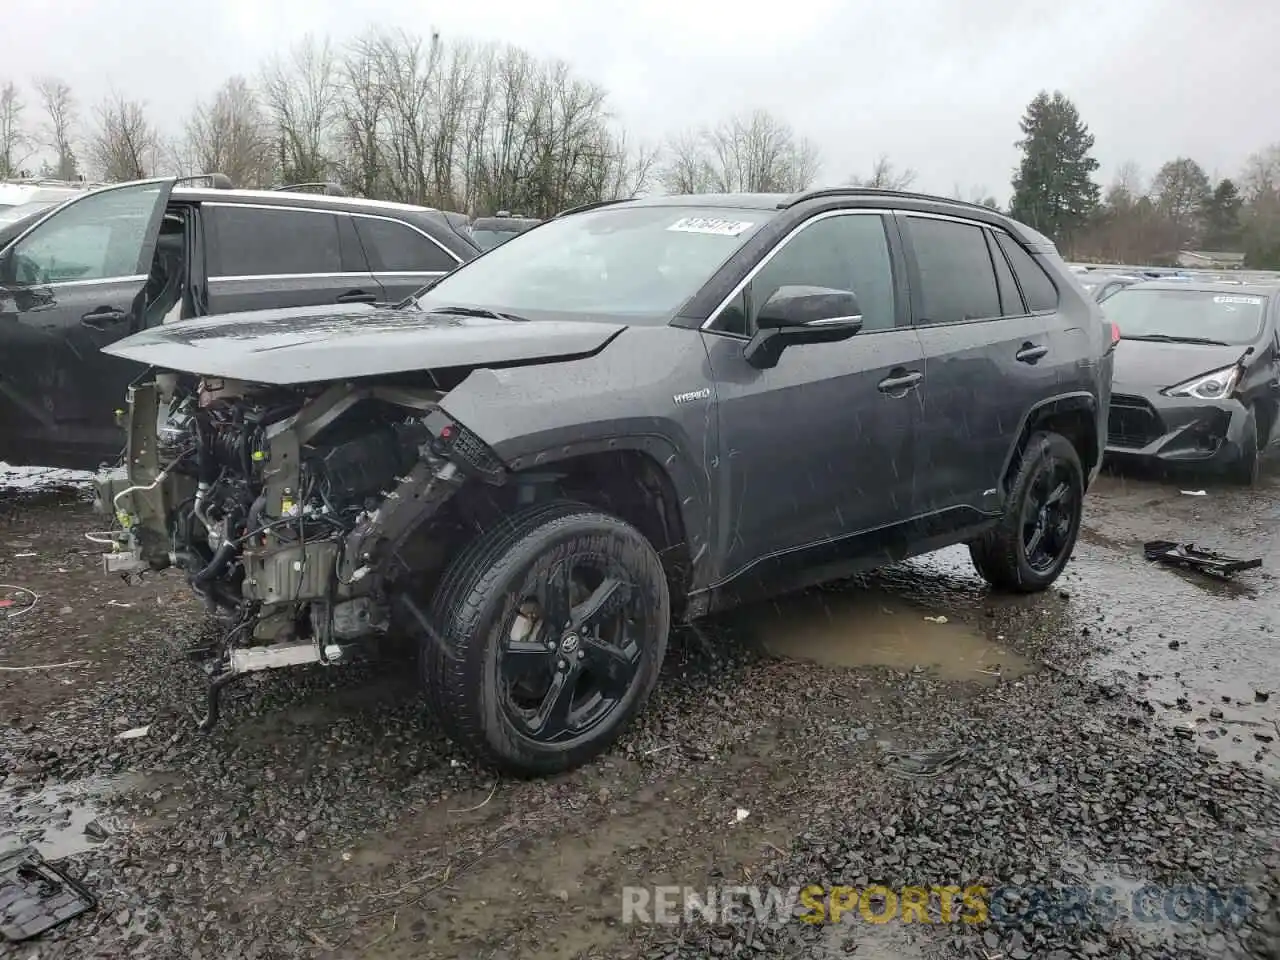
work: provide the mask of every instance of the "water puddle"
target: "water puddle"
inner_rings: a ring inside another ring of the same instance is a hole
[[[774,656],[850,668],[878,666],[907,670],[920,666],[946,681],[989,681],[1023,675],[1032,669],[1032,663],[1012,651],[997,646],[973,627],[911,604],[885,592],[872,589],[849,589],[813,592],[749,608],[739,617],[745,630]]]
[[[121,778],[87,778],[82,780],[52,785],[26,793],[14,788],[0,788],[0,851],[32,844],[47,861],[54,861],[90,850],[104,842],[118,830],[118,824],[103,812],[102,801],[106,795],[124,788],[127,782]]]

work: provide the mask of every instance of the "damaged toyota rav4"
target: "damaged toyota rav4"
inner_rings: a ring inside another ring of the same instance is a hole
[[[208,659],[211,725],[224,684],[255,670],[360,659],[399,637],[414,641],[428,699],[448,735],[486,762],[521,776],[571,769],[607,748],[642,707],[657,680],[672,624],[953,544],[967,544],[979,573],[998,589],[1040,591],[1056,580],[1074,549],[1084,495],[1103,453],[1115,333],[1042,235],[987,208],[905,193],[841,188],[802,194],[666,197],[598,204],[564,213],[488,252],[396,307],[294,308],[211,317],[145,331],[106,350],[150,368],[129,390],[125,459],[99,477],[100,506],[119,520],[105,570],[128,574],[177,566],[228,627]]]

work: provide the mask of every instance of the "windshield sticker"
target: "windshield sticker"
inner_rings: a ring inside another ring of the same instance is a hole
[[[677,221],[666,229],[672,231],[732,237],[737,236],[753,226],[753,222],[738,221],[718,218],[696,217],[686,217]]]
[[[1214,302],[1220,304],[1237,304],[1260,305],[1263,303],[1263,298],[1251,296],[1242,296],[1218,295],[1213,298]]]

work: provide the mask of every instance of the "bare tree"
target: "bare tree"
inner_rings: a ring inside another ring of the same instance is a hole
[[[338,63],[328,39],[318,40],[309,33],[284,56],[273,57],[263,70],[263,95],[267,111],[275,128],[279,166],[285,181],[302,182],[325,180],[333,167],[331,151],[341,93]]]
[[[55,153],[55,161],[50,172],[59,179],[71,180],[80,176],[74,148],[74,136],[78,113],[77,106],[69,86],[63,81],[55,77],[43,77],[35,80],[35,88],[46,118],[43,144]]]
[[[337,109],[340,176],[345,184],[364,196],[375,196],[383,187],[383,148],[382,137],[390,100],[380,77],[381,64],[382,34],[375,29],[370,29],[349,43],[342,56],[339,69],[341,92]]]
[[[19,90],[14,82],[8,81],[0,85],[0,178],[18,175],[21,166],[30,154],[30,138],[22,122],[25,105],[21,98]]]
[[[658,174],[662,186],[670,193],[726,192],[795,192],[811,186],[820,169],[819,153],[811,141],[798,136],[789,125],[762,109],[749,114],[732,116],[713,127],[676,134],[667,142],[666,159]]]
[[[917,172],[912,168],[896,169],[886,154],[881,154],[874,163],[871,174],[867,177],[852,176],[848,184],[855,186],[894,191],[906,191],[917,179]]]
[[[88,153],[90,161],[98,174],[106,181],[125,181],[145,178],[153,174],[159,161],[160,138],[156,129],[147,118],[144,105],[140,102],[126,99],[121,93],[111,93],[95,109],[97,126],[88,140]]]
[[[1162,165],[1152,182],[1152,195],[1159,211],[1178,228],[1178,243],[1185,244],[1195,242],[1202,233],[1204,213],[1211,194],[1211,187],[1208,177],[1198,163],[1189,158],[1181,157]]]
[[[185,165],[192,173],[207,172],[222,172],[236,185],[243,187],[261,187],[269,185],[273,170],[272,146],[268,124],[261,110],[256,96],[245,78],[235,75],[227,81],[208,102],[198,104],[185,125]]]
[[[666,157],[659,174],[659,181],[667,193],[675,195],[706,193],[710,188],[712,174],[702,133],[694,130],[685,130],[669,136],[665,146]]]

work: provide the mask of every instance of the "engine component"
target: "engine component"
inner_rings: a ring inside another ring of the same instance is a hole
[[[244,551],[241,558],[245,574],[242,589],[244,599],[268,604],[316,600],[328,596],[339,552],[339,544],[335,539],[273,549]]]
[[[244,673],[280,666],[343,661],[390,627],[388,572],[381,564],[414,525],[433,513],[470,475],[501,484],[506,469],[479,440],[451,419],[435,417],[441,395],[437,389],[334,383],[302,388],[258,387],[243,382],[206,380],[197,385],[174,378],[163,383],[142,383],[130,394],[130,454],[118,469],[99,474],[99,509],[115,517],[122,528],[103,566],[119,572],[175,563],[185,571],[192,588],[214,608],[235,614],[234,627],[210,650],[209,710],[202,729],[217,720],[219,690]],[[378,545],[377,560],[367,551]]]
[[[420,446],[431,438],[426,427],[419,422],[408,422],[378,429],[362,437],[330,447],[323,447],[311,454],[307,465],[320,476],[326,500],[332,503],[362,499],[387,490],[398,476],[409,470],[418,458]]]

